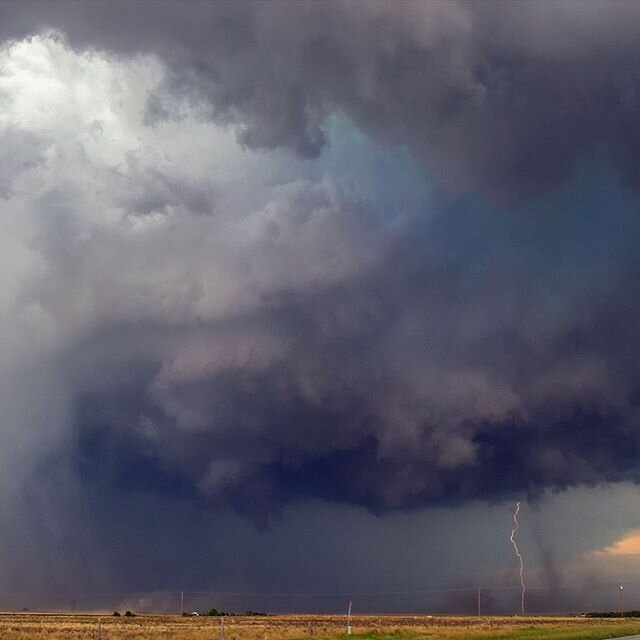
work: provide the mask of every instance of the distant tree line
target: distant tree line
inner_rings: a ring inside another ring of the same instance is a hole
[[[200,616],[224,617],[247,616],[267,616],[268,614],[264,612],[260,612],[256,611],[248,610],[242,613],[232,612],[226,612],[215,608],[211,608],[206,612],[196,614]],[[182,614],[183,617],[193,616],[195,612],[191,614],[184,612]]]

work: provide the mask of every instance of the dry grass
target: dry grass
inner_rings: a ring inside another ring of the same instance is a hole
[[[460,640],[464,638],[479,640],[595,640],[640,633],[640,621],[549,617],[516,617],[394,616],[357,616],[353,618],[353,640]],[[220,619],[204,617],[182,618],[175,616],[140,616],[133,618],[114,618],[110,616],[82,615],[0,614],[0,639],[5,640],[85,640],[98,638],[98,624],[100,620],[102,640],[220,640]],[[345,640],[345,616],[291,615],[283,616],[225,618],[225,640],[304,640],[310,637],[320,640],[338,639]]]

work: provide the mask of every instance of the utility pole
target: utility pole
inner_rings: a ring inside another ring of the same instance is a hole
[[[220,640],[225,640],[225,633],[224,616],[222,616],[221,619],[220,636]]]
[[[352,605],[352,601],[350,600],[349,602],[347,618],[347,635],[351,635],[352,631],[351,620]]]
[[[481,614],[481,588],[477,588],[477,614],[480,618]]]
[[[181,617],[184,613],[184,593],[185,592],[181,591],[181,595],[180,612]]]
[[[619,602],[620,618],[624,617],[623,602],[623,592],[624,588],[622,584],[620,582],[619,585]]]

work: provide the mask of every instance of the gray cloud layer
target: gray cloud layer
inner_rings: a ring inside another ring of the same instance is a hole
[[[608,154],[629,184],[637,185],[638,81],[633,69],[638,63],[639,7],[633,2],[401,2],[293,2],[191,3],[155,2],[51,2],[2,3],[2,35],[11,38],[45,28],[61,30],[77,48],[105,48],[122,54],[155,53],[170,66],[165,87],[172,94],[204,101],[216,121],[234,124],[244,145],[266,148],[287,147],[304,156],[316,156],[326,143],[325,119],[338,110],[379,141],[407,146],[448,189],[480,192],[499,202],[521,201],[560,184],[573,173],[576,161],[598,149]],[[172,115],[172,100],[165,94],[148,102],[148,122]]]

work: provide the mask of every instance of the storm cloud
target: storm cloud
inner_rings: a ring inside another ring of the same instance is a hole
[[[145,496],[213,510],[231,507],[263,528],[290,506],[319,501],[364,507],[374,513],[540,496],[549,490],[639,479],[639,302],[633,293],[640,271],[634,239],[638,233],[636,182],[638,5],[593,3],[125,3],[4,3],[0,7],[0,145],[1,359],[3,421],[0,482],[7,522],[27,498],[46,502],[51,521],[84,522],[73,496],[92,496],[111,505],[115,495]],[[351,160],[335,151],[343,128],[359,130],[358,158],[400,157],[404,148],[430,188],[417,206],[405,207],[400,179],[389,170],[371,178],[384,197],[379,199],[351,174]]]
[[[328,141],[327,118],[338,111],[382,143],[407,146],[441,184],[450,190],[480,193],[499,203],[521,202],[556,187],[572,175],[579,158],[597,152],[608,156],[628,183],[637,186],[638,96],[638,5],[628,2],[565,2],[401,2],[295,2],[189,3],[171,2],[99,3],[53,2],[3,3],[1,17],[4,38],[16,38],[46,29],[59,30],[74,47],[112,51],[120,55],[155,54],[169,67],[163,93],[149,97],[146,121],[176,116],[174,98],[187,96],[202,105],[217,122],[233,125],[241,142],[252,148],[289,148],[304,157],[316,157]]]

